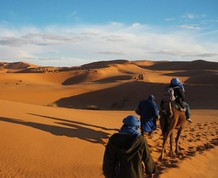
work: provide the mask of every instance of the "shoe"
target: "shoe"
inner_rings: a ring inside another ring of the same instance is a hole
[[[192,120],[189,118],[186,120],[191,123],[192,123]]]

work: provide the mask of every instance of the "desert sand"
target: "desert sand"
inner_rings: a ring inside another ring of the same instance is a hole
[[[104,177],[101,169],[104,151],[109,137],[114,133],[118,131],[122,124],[122,119],[128,115],[136,115],[134,111],[139,101],[145,98],[150,94],[154,94],[159,105],[164,87],[172,77],[178,77],[185,83],[187,102],[191,105],[193,123],[186,123],[182,132],[180,142],[182,153],[174,158],[165,155],[164,161],[159,161],[162,138],[159,127],[151,138],[147,138],[151,153],[158,167],[158,172],[155,177],[167,178],[176,177],[187,178],[191,177],[214,178],[218,175],[217,165],[218,161],[218,106],[216,93],[218,89],[218,63],[199,60],[190,62],[170,62],[164,61],[158,62],[142,60],[138,61],[116,60],[114,61],[103,61],[75,67],[67,67],[63,68],[39,66],[23,62],[9,63],[4,62],[0,63],[0,85],[1,89],[0,100],[0,132],[1,136],[0,153],[0,177],[7,178],[11,177],[20,178],[24,177],[49,178],[84,178],[88,177],[99,178]]]

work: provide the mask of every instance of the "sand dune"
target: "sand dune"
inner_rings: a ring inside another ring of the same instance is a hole
[[[180,142],[183,154],[176,158],[167,157],[162,162],[158,161],[162,140],[160,129],[155,132],[152,138],[147,138],[153,156],[158,165],[158,172],[154,177],[179,177],[183,178],[198,177],[215,178],[218,172],[216,167],[218,154],[217,147],[218,142],[217,133],[218,106],[217,102],[218,98],[216,94],[218,90],[218,63],[199,60],[191,62],[143,61],[113,60],[115,61],[102,61],[75,67],[64,67],[60,68],[39,66],[22,62],[12,63],[0,62],[0,85],[1,89],[0,102],[0,131],[1,135],[0,156],[0,177],[43,177],[83,178],[90,177],[97,178],[103,177],[101,167],[105,146],[110,136],[120,128],[122,119],[129,114],[133,114],[138,102],[151,94],[155,95],[158,105],[162,95],[163,89],[172,77],[179,77],[185,84],[187,100],[191,107],[193,123],[185,125]]]
[[[184,62],[163,62],[137,61],[133,62],[124,60],[119,60],[117,61],[106,61],[93,63],[74,68],[69,68],[69,70],[43,73],[17,73],[18,68],[14,74],[12,71],[14,67],[12,66],[10,73],[2,73],[0,76],[0,83],[2,90],[2,99],[9,99],[9,100],[42,105],[49,105],[53,103],[60,106],[65,107],[85,108],[89,105],[97,105],[97,107],[104,109],[134,109],[138,101],[150,94],[154,94],[159,102],[165,84],[169,82],[172,77],[178,77],[185,83],[187,90],[186,89],[187,100],[193,108],[199,109],[208,108],[218,108],[218,104],[216,102],[218,95],[213,94],[217,89],[217,70],[214,70],[214,66],[218,64],[204,61]],[[176,69],[182,66],[186,66],[195,68],[197,62],[199,69],[197,70],[185,70],[181,71],[181,70],[176,71]],[[79,104],[79,106],[76,98],[84,98],[84,102]],[[169,69],[161,68],[156,66],[168,66]],[[143,80],[138,80],[139,75],[143,76]],[[206,98],[214,98],[213,103]],[[114,103],[118,103],[118,108],[114,107]],[[110,101],[115,96],[116,96],[115,100],[108,102],[108,98]],[[33,100],[32,97],[38,98]],[[211,66],[211,70],[207,68]],[[72,102],[72,106],[68,104]],[[213,91],[208,93],[208,90]],[[89,101],[85,98],[90,98]],[[207,69],[205,72],[205,65]]]

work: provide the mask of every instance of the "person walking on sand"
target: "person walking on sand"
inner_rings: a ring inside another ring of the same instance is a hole
[[[150,136],[155,129],[156,131],[156,122],[158,118],[158,107],[155,101],[155,99],[154,95],[149,95],[147,99],[139,102],[136,112],[136,113],[140,115],[141,127],[141,131],[142,135],[147,134]]]
[[[156,165],[149,151],[147,143],[144,138],[138,130],[139,126],[140,126],[140,122],[137,117],[133,116],[134,115],[130,115],[123,119],[123,125],[118,133],[113,134],[110,138],[105,150],[104,154],[103,165],[103,173],[106,178],[143,178],[145,173],[151,177],[157,170]]]

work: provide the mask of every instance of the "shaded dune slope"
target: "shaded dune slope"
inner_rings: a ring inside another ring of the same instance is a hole
[[[86,108],[91,105],[95,105],[96,106],[100,109],[133,109],[137,106],[137,102],[142,99],[145,98],[148,93],[155,93],[157,98],[158,98],[158,90],[162,90],[163,86],[163,84],[148,83],[140,82],[130,82],[122,84],[113,87],[95,91],[86,93],[79,95],[63,98],[57,101],[56,102],[57,105],[62,107],[79,108]]]
[[[157,104],[159,104],[163,93],[163,88],[167,85],[159,83],[132,82],[128,82],[114,87],[95,91],[81,94],[79,95],[63,98],[55,102],[58,106],[62,107],[77,108],[87,108],[92,105],[93,105],[100,109],[107,110],[107,109],[112,110],[132,110],[136,109],[138,102],[143,99],[147,98],[147,96],[151,94],[155,95]],[[186,85],[186,95],[187,101],[190,105],[192,109],[218,109],[218,102],[217,104],[218,96],[214,94],[218,91],[218,86],[200,86]]]
[[[164,61],[158,62],[150,66],[145,66],[146,67],[144,68],[155,70],[200,70],[217,70],[218,68],[218,63],[216,62],[212,62],[201,60],[197,60],[195,61],[190,62],[180,61],[176,62],[174,61],[170,62],[168,61]],[[141,66],[141,67],[145,67],[143,66]]]

